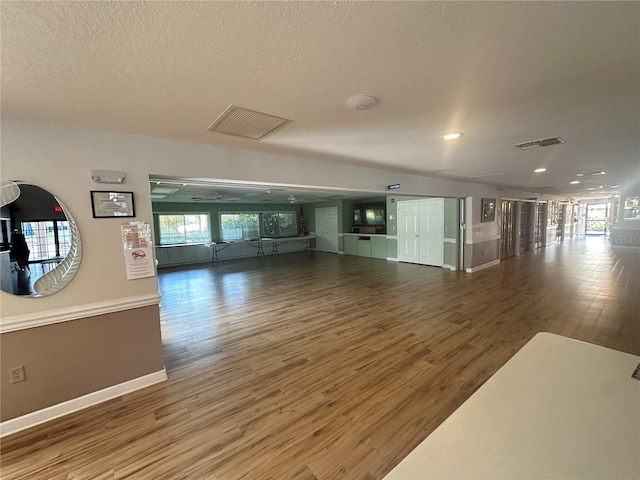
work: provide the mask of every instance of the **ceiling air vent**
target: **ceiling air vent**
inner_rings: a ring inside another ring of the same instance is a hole
[[[552,137],[544,139],[532,141],[525,142],[523,143],[513,145],[522,150],[526,150],[534,148],[543,147],[560,144],[565,142],[561,138],[556,136],[557,137]]]
[[[247,109],[233,105],[229,105],[225,111],[209,126],[208,131],[233,135],[249,138],[257,140],[278,128],[290,122],[290,120]]]

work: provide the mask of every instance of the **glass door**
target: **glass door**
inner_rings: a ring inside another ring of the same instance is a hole
[[[515,211],[515,202],[508,200],[502,200],[501,205],[501,247],[500,258],[504,259],[515,255],[516,250],[515,227],[515,222],[516,218]]]
[[[590,235],[606,235],[606,221],[608,213],[608,204],[588,204],[586,210],[585,234]]]
[[[546,228],[546,203],[535,203],[535,215],[534,238],[534,248],[540,248],[545,246]]]

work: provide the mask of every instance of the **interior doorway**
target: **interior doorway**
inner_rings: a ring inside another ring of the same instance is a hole
[[[519,248],[520,246],[520,253],[528,252],[533,250],[534,238],[533,231],[534,233],[535,203],[531,202],[523,202],[521,204],[520,227],[519,233],[520,237]]]
[[[546,203],[536,202],[535,207],[535,214],[534,237],[534,248],[543,248],[546,244]]]
[[[586,209],[585,234],[588,235],[606,235],[607,231],[608,204],[587,204]]]
[[[442,267],[444,263],[444,199],[440,198],[426,199],[398,202],[398,257],[399,261]]]
[[[324,207],[315,209],[315,220],[316,250],[333,253],[338,253],[339,244],[338,241],[338,207]]]
[[[501,240],[500,259],[502,260],[516,255],[516,202],[511,200],[502,200],[501,205]]]
[[[563,203],[560,203],[558,209],[558,224],[556,236],[556,240],[559,242],[563,241],[565,236],[565,227],[567,215],[567,204]]]

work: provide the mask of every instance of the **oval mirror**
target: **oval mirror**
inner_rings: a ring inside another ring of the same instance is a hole
[[[22,296],[40,297],[51,295],[67,285],[76,273],[81,260],[81,243],[77,224],[63,203],[47,191],[37,186],[25,183],[2,181],[1,196],[2,203],[0,214],[1,243],[0,260],[0,290]]]

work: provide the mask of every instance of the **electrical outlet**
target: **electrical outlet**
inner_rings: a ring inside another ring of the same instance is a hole
[[[10,383],[16,383],[21,382],[26,380],[25,371],[24,366],[17,366],[19,367],[10,368],[9,371]]]

